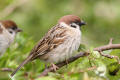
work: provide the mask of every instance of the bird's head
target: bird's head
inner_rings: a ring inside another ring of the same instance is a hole
[[[1,25],[0,26],[4,27],[5,31],[6,29],[7,31],[11,36],[15,36],[17,33],[23,31],[17,27],[16,23],[10,20],[2,20],[0,21]]]
[[[81,26],[87,24],[85,22],[81,20],[78,16],[72,15],[65,15],[67,16],[63,16],[63,17],[59,19],[58,23],[61,24],[62,23],[66,24],[71,27],[74,28],[78,28],[79,30]]]

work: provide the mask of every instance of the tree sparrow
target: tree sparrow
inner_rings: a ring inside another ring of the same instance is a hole
[[[32,50],[29,55],[24,61],[23,63],[19,65],[17,69],[11,74],[11,76],[15,76],[13,75],[23,66],[30,61],[34,60],[39,58],[39,59],[44,61],[46,62],[53,63],[57,63],[67,59],[71,57],[72,56],[74,51],[78,49],[81,41],[81,31],[80,29],[82,25],[85,25],[85,22],[81,21],[79,17],[74,15],[66,15],[59,19],[58,24],[49,30],[48,32],[38,43]],[[55,66],[54,64],[53,66]]]
[[[0,58],[3,54],[4,52],[5,54],[6,49],[11,45],[9,44],[13,43],[15,37],[17,33],[17,32],[21,32],[21,28],[20,30],[15,23],[13,21],[9,20],[3,20],[5,21],[0,21]]]

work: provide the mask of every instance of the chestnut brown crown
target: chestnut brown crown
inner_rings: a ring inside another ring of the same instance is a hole
[[[14,21],[10,20],[1,20],[0,22],[1,22],[3,26],[7,29],[11,29],[17,32],[21,32],[22,30],[18,28],[16,23]]]
[[[67,16],[63,16],[63,17],[59,19],[58,23],[64,22],[69,25],[73,23],[75,23],[79,25],[80,26],[87,24],[81,20],[80,19],[78,16],[72,15],[65,15]]]

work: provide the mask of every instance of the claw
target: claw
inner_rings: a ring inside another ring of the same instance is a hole
[[[54,70],[56,72],[57,69],[59,69],[59,67],[52,63],[51,63]]]

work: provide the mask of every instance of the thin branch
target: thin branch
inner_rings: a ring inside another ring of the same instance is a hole
[[[110,45],[105,45],[100,47],[94,48],[94,51],[103,51],[113,49],[120,49],[120,44],[112,44]]]
[[[5,72],[12,72],[13,70],[9,68],[3,68],[1,69],[0,70],[0,71]]]
[[[113,41],[113,38],[110,38],[109,45],[111,45]]]
[[[93,51],[103,51],[113,49],[120,49],[120,44],[112,44],[113,38],[111,38],[108,45],[101,46],[93,49],[95,50]]]
[[[66,61],[61,62],[56,64],[56,66],[60,67],[59,68],[63,67],[63,66],[68,64],[76,60],[81,57],[87,56],[91,53],[89,52],[81,52],[75,56],[72,57],[67,60],[68,62],[67,64]],[[108,45],[104,45],[93,49],[95,51],[103,51],[113,49],[120,49],[120,44],[112,44],[112,40],[114,39],[110,39],[110,41]],[[42,72],[39,77],[48,75],[48,72],[53,72],[54,70],[52,66],[49,67]],[[106,57],[106,56],[105,55],[105,57]]]
[[[14,0],[16,1],[6,7],[7,8],[3,9],[4,10],[0,12],[1,19],[2,18],[4,18],[8,16],[9,15],[19,7],[20,7],[24,4],[30,0]]]
[[[120,64],[119,57],[117,56],[106,54],[105,54],[101,51],[99,51],[100,55],[111,59],[115,58],[117,60],[118,64]]]

